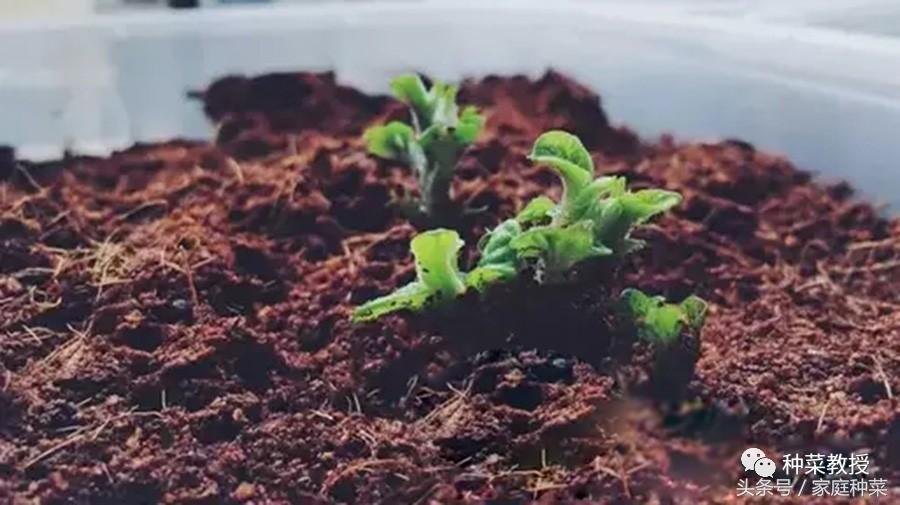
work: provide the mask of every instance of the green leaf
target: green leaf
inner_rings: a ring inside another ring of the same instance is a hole
[[[639,337],[648,341],[665,345],[670,344],[676,340],[680,334],[682,313],[678,306],[666,305],[663,296],[649,296],[636,289],[629,288],[623,291],[620,297],[624,304],[627,312],[631,315],[637,328]]]
[[[577,137],[567,132],[557,130],[544,133],[536,140],[529,158],[534,162],[546,164],[552,167],[563,180],[564,190],[563,202],[568,206],[593,179],[594,171],[594,165],[589,153]]]
[[[565,272],[578,263],[589,258],[602,256],[610,254],[610,250],[602,246],[595,245],[592,228],[594,224],[589,221],[581,221],[565,227],[549,226],[540,226],[532,228],[511,240],[510,245],[517,253],[520,258],[538,260],[540,266],[549,282],[554,282],[562,279]]]
[[[390,313],[402,310],[421,311],[442,303],[463,293],[466,289],[463,276],[458,269],[458,253],[463,244],[457,232],[450,230],[438,229],[422,233],[413,238],[411,242],[411,249],[415,258],[417,280],[387,295],[368,302],[356,308],[352,315],[352,321],[357,322],[370,321]]]
[[[656,215],[666,211],[677,205],[683,200],[679,193],[657,189],[645,189],[632,193],[626,193],[620,197],[624,205],[626,213],[635,224],[641,224]]]
[[[463,148],[453,138],[448,135],[445,127],[435,123],[423,133],[419,144],[423,150],[426,162],[418,173],[418,179],[424,212],[432,219],[439,221],[450,217],[444,214],[453,208],[451,197],[452,180],[459,157]]]
[[[466,275],[466,285],[483,292],[488,285],[513,279],[518,275],[518,261],[515,250],[510,247],[511,240],[522,232],[521,227],[517,221],[512,218],[501,223],[495,228],[483,236],[478,245],[481,252],[481,257],[476,268]]]
[[[574,221],[589,219],[595,221],[599,219],[601,212],[610,199],[620,196],[626,192],[626,181],[624,177],[617,176],[599,177],[585,187],[569,202],[565,217],[569,220]]]
[[[637,289],[631,288],[627,288],[622,293],[620,297],[623,302],[630,313],[636,316],[643,318],[648,313],[660,305],[664,301],[663,297],[657,296],[653,297],[649,296]]]
[[[545,196],[541,196],[531,200],[516,216],[515,219],[519,224],[524,225],[539,223],[550,217],[551,213],[556,206],[556,202]]]
[[[634,251],[643,246],[643,242],[635,240],[629,238],[632,229],[657,214],[665,211],[680,202],[681,196],[677,193],[661,190],[649,189],[633,193],[616,189],[606,198],[599,200],[587,211],[588,217],[595,221],[595,232],[597,240],[611,248],[618,254],[623,255]]]
[[[510,243],[514,238],[522,233],[522,229],[518,221],[514,219],[510,219],[501,223],[495,228],[483,236],[478,245],[481,255],[478,266],[486,266],[494,264],[505,264],[515,262],[516,258],[515,250],[510,247]]]
[[[669,304],[664,304],[648,313],[644,320],[644,326],[654,340],[665,345],[669,345],[675,342],[679,338],[682,328],[684,315],[678,306]]]
[[[358,323],[375,320],[387,314],[403,310],[420,311],[434,303],[433,292],[417,280],[385,296],[375,299],[355,308],[352,314],[352,321]]]
[[[458,266],[458,254],[464,243],[456,231],[444,229],[437,229],[418,234],[411,242],[411,249],[415,257],[416,269],[418,279],[439,299],[457,296],[466,290]]]
[[[393,121],[385,125],[369,127],[364,133],[363,136],[366,141],[369,152],[383,158],[398,160],[407,160],[409,157],[410,147],[415,141],[413,129],[409,126],[399,121]]]
[[[484,292],[488,286],[496,283],[505,282],[513,279],[518,275],[518,271],[514,265],[510,264],[490,264],[492,265],[480,266],[474,269],[466,275],[465,281],[467,286],[475,289],[480,292]]]
[[[432,114],[431,98],[423,82],[419,76],[414,74],[404,74],[396,77],[391,80],[390,85],[392,92],[396,98],[410,106],[414,111],[418,117],[419,121],[429,121]],[[428,126],[423,124],[423,128]]]
[[[475,107],[467,106],[461,112],[456,100],[459,87],[435,80],[429,89],[420,77],[414,74],[403,74],[392,79],[390,86],[395,97],[410,106],[412,114],[412,126],[394,122],[384,126],[371,128],[364,134],[371,152],[383,157],[401,160],[411,165],[417,176],[421,204],[415,213],[426,216],[425,222],[432,224],[452,223],[458,218],[459,206],[455,205],[452,198],[452,180],[455,169],[466,146],[473,143],[482,130],[485,120]]]
[[[705,323],[708,310],[708,305],[706,301],[694,295],[691,295],[680,304],[682,312],[684,313],[687,324],[695,331],[699,331]]]
[[[594,230],[596,240],[617,252],[621,252],[622,242],[626,237],[631,228],[632,223],[628,219],[625,213],[624,205],[618,197],[604,200],[597,205],[595,213]]]
[[[592,158],[577,136],[561,130],[554,130],[543,133],[534,143],[530,158],[538,160],[547,160],[548,163],[552,163],[556,160],[564,161],[577,167],[593,178],[594,168]]]
[[[699,332],[704,322],[707,309],[706,302],[695,296],[688,297],[680,304],[667,303],[662,296],[649,296],[636,289],[629,288],[623,291],[621,298],[625,310],[633,319],[638,330],[639,337],[648,341],[666,346],[670,345],[678,340],[686,324],[693,332]]]
[[[439,125],[449,128],[456,128],[459,119],[458,115],[459,111],[456,101],[457,87],[440,81],[435,81],[429,93],[431,108],[431,115],[428,119],[430,125]]]
[[[466,145],[473,143],[482,130],[485,122],[485,118],[478,111],[474,106],[466,106],[462,111],[460,115],[455,129],[453,133],[456,140],[459,144]]]

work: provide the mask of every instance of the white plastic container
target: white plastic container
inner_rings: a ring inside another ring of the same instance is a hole
[[[681,8],[678,2],[629,5],[606,2],[569,1],[316,3],[304,6],[241,8],[91,17],[53,24],[33,22],[0,27],[0,143],[14,144],[25,157],[57,156],[63,147],[102,152],[140,140],[147,141],[183,136],[204,139],[211,130],[197,103],[186,100],[187,90],[204,88],[211,80],[229,73],[254,74],[278,70],[335,70],[340,80],[370,91],[385,91],[388,78],[401,71],[418,70],[449,80],[492,73],[527,73],[535,76],[551,66],[600,91],[612,121],[630,126],[646,137],[672,131],[680,140],[739,137],[766,149],[786,154],[802,168],[813,169],[829,179],[847,179],[871,198],[900,206],[900,39],[778,24],[745,16],[732,17]]]

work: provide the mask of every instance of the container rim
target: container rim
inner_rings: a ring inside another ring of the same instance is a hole
[[[489,2],[474,0],[388,0],[368,3],[349,3],[330,0],[323,0],[315,3],[305,4],[246,5],[207,9],[101,13],[64,19],[36,18],[0,21],[0,36],[39,31],[96,30],[113,32],[116,36],[166,36],[174,32],[197,31],[199,27],[215,32],[238,30],[245,33],[268,28],[254,23],[262,21],[280,26],[296,23],[299,28],[329,17],[337,25],[351,25],[365,22],[368,17],[395,14],[433,14],[470,12],[479,18],[502,19],[504,14],[569,14],[580,17],[579,22],[591,17],[684,28],[717,31],[751,38],[778,39],[900,56],[900,38],[752,18],[723,16],[684,9],[685,5],[625,4],[583,0],[556,0],[551,3],[540,0],[493,0]]]

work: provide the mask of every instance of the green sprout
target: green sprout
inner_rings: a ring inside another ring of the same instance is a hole
[[[663,347],[668,347],[678,341],[680,336],[685,332],[697,334],[704,324],[707,312],[707,302],[696,296],[690,296],[678,304],[667,303],[663,296],[650,296],[636,289],[630,288],[623,291],[620,297],[624,311],[634,322],[637,328],[637,333],[640,338]]]
[[[417,279],[390,294],[371,301],[355,309],[352,316],[355,322],[372,320],[389,313],[401,310],[419,311],[438,305],[451,298],[461,294],[465,291],[464,277],[460,272],[458,266],[458,253],[464,243],[454,230],[436,229],[418,235],[412,239],[410,246],[414,256]]]
[[[417,201],[408,202],[401,207],[413,220],[434,223],[447,223],[452,221],[458,210],[452,201],[451,186],[454,171],[465,148],[474,141],[483,128],[484,120],[475,107],[469,106],[460,109],[456,103],[457,87],[436,80],[429,90],[417,75],[405,74],[391,80],[391,88],[395,97],[411,108],[412,125],[397,121],[368,128],[363,134],[371,153],[383,158],[397,160],[410,165],[416,174],[421,196]]]
[[[570,280],[573,267],[586,260],[607,256],[620,257],[641,247],[643,243],[631,238],[633,228],[678,204],[682,198],[677,193],[655,189],[628,191],[624,177],[594,177],[593,159],[576,136],[560,131],[552,131],[539,136],[529,158],[553,168],[563,181],[563,194],[559,203],[543,195],[532,200],[514,217],[502,222],[479,240],[480,260],[469,273],[460,272],[458,265],[459,251],[464,244],[456,232],[442,228],[422,233],[412,240],[411,247],[416,262],[417,280],[390,294],[364,304],[354,311],[353,320],[358,322],[376,319],[386,314],[402,310],[419,311],[442,304],[462,295],[471,289],[484,293],[491,285],[515,279],[532,265],[540,282],[559,282]],[[659,298],[650,298],[637,291],[626,291],[625,297],[643,336],[665,342],[676,338],[684,323],[701,326],[706,304],[694,296],[679,305],[666,304]],[[430,104],[424,95],[408,101],[420,108]]]
[[[356,308],[352,315],[353,322],[361,322],[373,320],[390,313],[403,310],[420,311],[440,306],[446,302],[463,294],[471,288],[482,292],[488,285],[514,277],[516,272],[506,258],[499,257],[485,261],[491,255],[485,256],[479,266],[467,274],[459,271],[458,260],[459,252],[464,244],[456,231],[445,229],[436,229],[419,234],[412,239],[410,245],[415,261],[417,279],[387,295],[368,302]]]
[[[594,177],[594,165],[589,153],[577,137],[564,131],[551,131],[542,134],[536,141],[529,157],[532,161],[550,166],[563,181],[563,196],[558,204],[546,197],[539,197],[531,201],[515,219],[524,226],[522,233],[509,241],[509,247],[515,250],[518,258],[536,265],[539,279],[544,282],[557,282],[564,281],[572,267],[585,260],[612,255],[621,256],[639,249],[643,243],[630,237],[632,230],[657,215],[670,209],[682,200],[678,193],[656,189],[646,189],[633,192],[627,190],[625,177]]]

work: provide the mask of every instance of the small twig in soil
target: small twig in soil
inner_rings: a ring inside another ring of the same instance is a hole
[[[378,442],[376,436],[369,431],[364,428],[360,428],[357,433],[357,434],[364,442],[372,455],[377,454]]]
[[[399,461],[395,459],[368,459],[360,462],[351,464],[334,474],[327,477],[320,488],[319,494],[325,496],[327,493],[328,488],[335,483],[340,482],[345,476],[364,471],[368,472],[372,468],[391,464],[395,464]]]
[[[36,295],[42,294],[41,298],[46,298],[47,296],[46,292],[41,291],[35,286],[29,286],[27,291],[29,298],[29,303],[35,307],[40,311],[46,311],[60,306],[62,302],[62,297],[57,298],[55,301],[38,300]]]
[[[237,179],[239,185],[243,185],[245,182],[245,180],[242,168],[238,162],[231,157],[227,157],[225,161],[229,168],[234,172]]]
[[[78,425],[72,425],[74,426],[69,426],[53,429],[52,428],[51,433],[57,434],[61,434],[70,432],[77,431],[83,428],[82,426]]]
[[[102,463],[101,462],[100,467],[106,477],[110,485],[114,484],[114,480],[110,472],[106,463]]]
[[[195,283],[193,271],[196,266],[189,264],[187,257],[183,259],[185,264],[184,270],[188,283],[189,290],[191,295],[192,303],[194,307],[198,307],[200,303],[198,291]],[[209,261],[205,261],[197,264],[202,266]]]
[[[108,418],[94,431],[94,433],[90,439],[92,441],[96,440],[109,424],[115,420],[120,419],[118,418],[126,417],[134,413],[137,407],[134,407],[125,414]]]
[[[29,267],[18,271],[11,275],[14,279],[19,280],[27,277],[34,276],[42,274],[54,274],[55,269],[44,267]]]
[[[871,273],[889,271],[895,269],[900,268],[900,260],[893,260],[866,265],[865,266],[841,268],[835,268],[834,271],[839,274],[850,275],[860,273]]]
[[[116,217],[114,222],[118,222],[127,221],[131,217],[140,212],[146,209],[159,206],[168,209],[169,204],[167,200],[163,199],[156,199],[145,202],[130,210]]]
[[[192,302],[195,307],[199,305],[199,294],[195,282],[193,272],[194,270],[211,262],[213,258],[207,258],[196,263],[190,265],[188,258],[184,257],[182,261],[185,265],[180,265],[170,260],[166,259],[165,254],[165,249],[160,250],[160,257],[159,261],[161,265],[168,267],[184,275],[188,284],[188,288],[191,295]]]
[[[624,469],[624,463],[620,461],[621,470],[616,471],[599,463],[599,458],[595,458],[593,465],[595,470],[605,473],[621,481],[623,487],[623,491],[628,499],[632,498],[629,481],[630,481],[630,475],[648,466],[647,462],[640,463],[629,469]]]
[[[137,412],[133,409],[124,414],[113,416],[105,420],[98,428],[94,429],[89,426],[82,427],[70,435],[65,439],[51,447],[28,460],[21,466],[21,471],[25,471],[29,468],[49,457],[61,450],[85,438],[88,432],[93,430],[93,435],[88,439],[92,441],[96,440],[109,424],[115,421],[135,416],[153,416],[162,417],[158,412]]]
[[[353,403],[358,414],[362,414],[362,410],[360,402],[358,396],[354,391],[352,394]]]
[[[22,465],[21,470],[23,472],[27,470],[31,467],[62,449],[73,444],[83,438],[85,431],[89,428],[83,427],[59,443],[51,447],[32,458],[28,460]]]
[[[72,355],[77,355],[77,351],[87,338],[87,333],[76,330],[70,326],[69,330],[75,335],[64,344],[43,358],[30,366],[29,375],[33,374],[35,371],[40,370],[47,366],[57,358],[65,355],[69,359]]]
[[[357,275],[357,259],[356,255],[352,252],[348,245],[346,241],[342,241],[341,245],[343,254],[347,259],[347,271],[351,279],[355,279]]]
[[[112,241],[118,229],[112,232],[101,242],[94,242],[93,248],[84,259],[88,262],[91,282],[97,289],[95,300],[99,300],[105,287],[129,282],[128,275],[137,265],[137,260],[132,250],[123,244]]]
[[[91,402],[94,398],[94,396],[91,396],[75,404],[76,409],[80,409]]]
[[[818,419],[815,431],[814,432],[816,435],[821,434],[824,423],[825,417],[832,400],[839,395],[835,393],[830,393],[824,404]]]
[[[406,392],[399,402],[401,406],[406,406],[413,395],[418,384],[419,376],[414,374],[407,382],[407,390]]]
[[[427,499],[431,497],[439,486],[439,484],[436,479],[429,479],[426,491],[417,499],[411,505],[420,505],[426,502]]]
[[[474,461],[474,456],[468,456],[466,457],[461,460],[454,462],[454,466],[460,468],[462,468],[469,464],[473,459]]]
[[[900,243],[900,238],[894,237],[875,241],[865,241],[853,243],[847,246],[847,251],[854,251],[877,248],[883,246],[894,245]]]
[[[47,223],[44,227],[45,229],[51,227],[60,221],[69,217],[73,210],[69,209],[70,210],[61,211]]]
[[[315,416],[326,420],[330,422],[334,422],[335,418],[332,416],[323,411],[318,409],[315,409],[310,412]]]
[[[874,363],[876,372],[882,380],[885,387],[886,395],[888,399],[893,399],[893,394],[891,386],[887,375],[884,369],[880,358],[878,353],[876,353],[871,355],[872,359]]]
[[[469,382],[464,385],[463,389],[457,389],[448,383],[448,389],[454,394],[451,398],[438,406],[415,423],[417,429],[423,429],[436,421],[437,426],[432,427],[439,432],[453,428],[462,416],[473,384]]]
[[[37,334],[34,328],[23,324],[22,327],[23,331],[35,340],[35,341],[39,346],[42,345],[43,341]],[[48,338],[52,336],[52,332],[49,333],[51,334],[44,338]]]
[[[46,192],[45,188],[40,185],[33,177],[24,165],[20,163],[15,164],[17,170],[21,172],[29,183],[34,187],[34,189],[41,193]]]
[[[526,486],[526,490],[532,491],[533,499],[537,499],[540,493],[546,491],[566,487],[559,482],[559,466],[548,464],[547,458],[546,449],[541,449],[541,468],[530,475],[535,479],[530,479]]]

